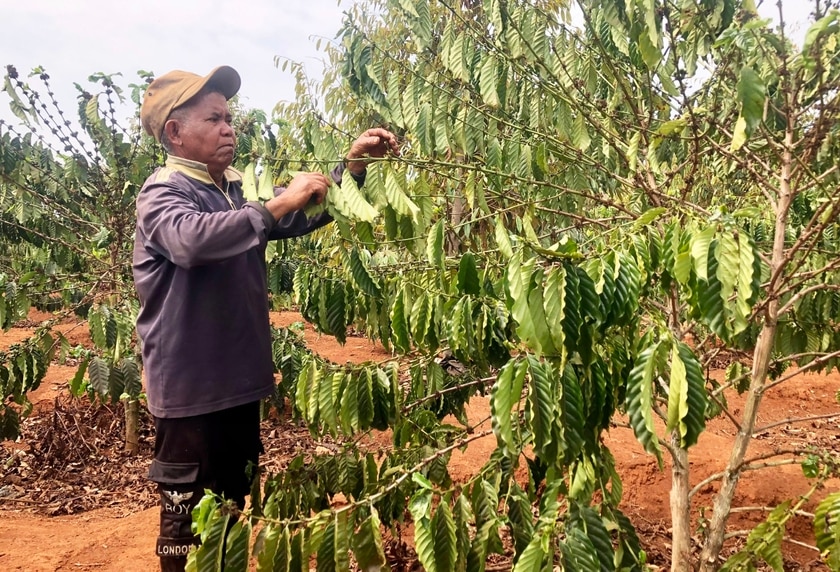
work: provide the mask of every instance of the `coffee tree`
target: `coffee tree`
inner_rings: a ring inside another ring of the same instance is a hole
[[[27,391],[37,387],[52,356],[68,352],[69,342],[54,326],[74,313],[87,319],[95,349],[82,354],[79,369],[69,386],[76,395],[88,392],[105,400],[124,401],[126,416],[126,449],[137,451],[139,402],[142,391],[134,328],[137,307],[131,274],[131,255],[134,227],[134,200],[143,181],[162,157],[141,136],[138,126],[122,119],[127,102],[123,90],[110,75],[94,74],[89,78],[90,88],[77,84],[78,108],[71,114],[56,100],[47,71],[37,68],[25,79],[15,67],[7,66],[4,92],[20,124],[0,123],[0,245],[7,284],[4,329],[27,312],[30,303],[55,313],[53,318],[43,323],[29,340],[5,353],[1,366],[4,429],[0,437],[11,437],[17,433],[18,411],[28,411]],[[131,86],[131,102],[138,104],[143,83]],[[10,399],[23,407],[7,406]]]
[[[812,451],[803,465],[813,488],[774,510],[726,563],[721,554],[739,477],[757,466],[747,455],[764,392],[806,371],[830,371],[838,365],[838,112],[840,15],[835,2],[816,1],[802,46],[789,40],[783,3],[778,1],[779,27],[758,17],[753,1],[705,0],[698,2],[591,0],[565,2],[369,0],[350,9],[323,88],[280,110],[304,119],[288,135],[325,167],[341,154],[346,132],[377,122],[400,134],[403,155],[371,166],[362,190],[348,178],[326,205],[337,221],[295,273],[294,288],[305,318],[342,340],[350,324],[404,356],[401,364],[336,365],[299,352],[283,378],[297,412],[315,434],[346,439],[341,454],[294,459],[286,472],[269,478],[249,514],[224,540],[232,512],[207,498],[194,517],[204,543],[189,559],[195,569],[213,569],[227,551],[226,567],[246,569],[251,528],[258,522],[257,569],[304,570],[315,556],[319,570],[348,570],[351,553],[361,570],[386,569],[381,526],[399,532],[410,514],[417,557],[426,570],[483,570],[489,554],[505,552],[500,531],[508,529],[515,570],[637,570],[646,564],[630,520],[618,509],[623,486],[602,436],[616,414],[625,414],[639,441],[662,467],[667,455],[672,479],[672,570],[753,570],[763,563],[781,571],[784,525],[837,469],[836,453]],[[724,413],[738,432],[724,472],[709,478],[720,483],[697,557],[692,550],[690,456],[708,418]],[[469,481],[454,483],[446,470],[450,453],[483,436],[466,419],[463,406],[472,395],[488,392],[497,450]],[[814,523],[817,543],[831,569],[838,569],[838,495],[820,500]],[[387,427],[393,433],[393,450],[375,455],[359,446],[358,434]],[[705,375],[716,358],[729,361],[724,385]],[[725,398],[734,390],[746,395],[744,413],[729,412]]]

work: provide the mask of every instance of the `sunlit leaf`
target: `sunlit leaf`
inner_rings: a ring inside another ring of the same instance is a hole
[[[823,554],[827,554],[826,563],[834,570],[840,569],[840,493],[835,492],[828,495],[820,502],[815,512],[814,523],[814,530],[817,546]]]

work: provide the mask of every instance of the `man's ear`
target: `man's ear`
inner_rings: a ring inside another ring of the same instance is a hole
[[[172,145],[177,146],[181,146],[181,138],[182,124],[176,119],[168,119],[164,126],[164,132]]]

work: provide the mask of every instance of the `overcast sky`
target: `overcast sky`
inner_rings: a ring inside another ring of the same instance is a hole
[[[75,106],[74,82],[83,83],[92,72],[122,73],[122,86],[137,81],[136,71],[142,69],[160,75],[172,69],[183,69],[204,75],[217,65],[226,64],[235,67],[243,78],[240,96],[244,105],[270,111],[278,101],[293,99],[293,77],[275,67],[274,58],[278,56],[304,63],[309,75],[320,78],[323,67],[315,43],[317,38],[333,39],[341,26],[342,14],[353,0],[31,0],[0,0],[0,65],[14,64],[23,76],[36,66],[43,66],[51,76],[52,85],[67,110]],[[804,0],[784,0],[787,19],[803,21],[807,15]],[[0,93],[0,118],[11,119],[7,97]],[[765,0],[760,10],[765,14],[776,3]]]
[[[318,37],[333,39],[341,25],[343,12],[352,0],[245,0],[0,0],[0,65],[14,64],[23,77],[36,65],[46,68],[54,88],[68,108],[75,106],[74,82],[83,83],[91,73],[122,73],[121,86],[137,82],[136,71],[142,69],[161,75],[173,69],[182,69],[204,75],[219,64],[232,65],[242,76],[241,98],[244,105],[270,111],[277,101],[294,99],[292,75],[275,67],[274,58],[278,56],[304,63],[309,74],[320,78],[323,67],[315,43]],[[9,119],[11,115],[5,95],[0,93],[0,117]]]

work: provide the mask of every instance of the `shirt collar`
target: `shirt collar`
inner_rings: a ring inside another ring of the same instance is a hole
[[[167,155],[166,166],[202,183],[207,184],[216,184],[210,175],[206,164],[199,162],[172,155]],[[234,169],[229,167],[224,171],[224,176],[227,181],[234,182],[242,181],[242,173]]]

